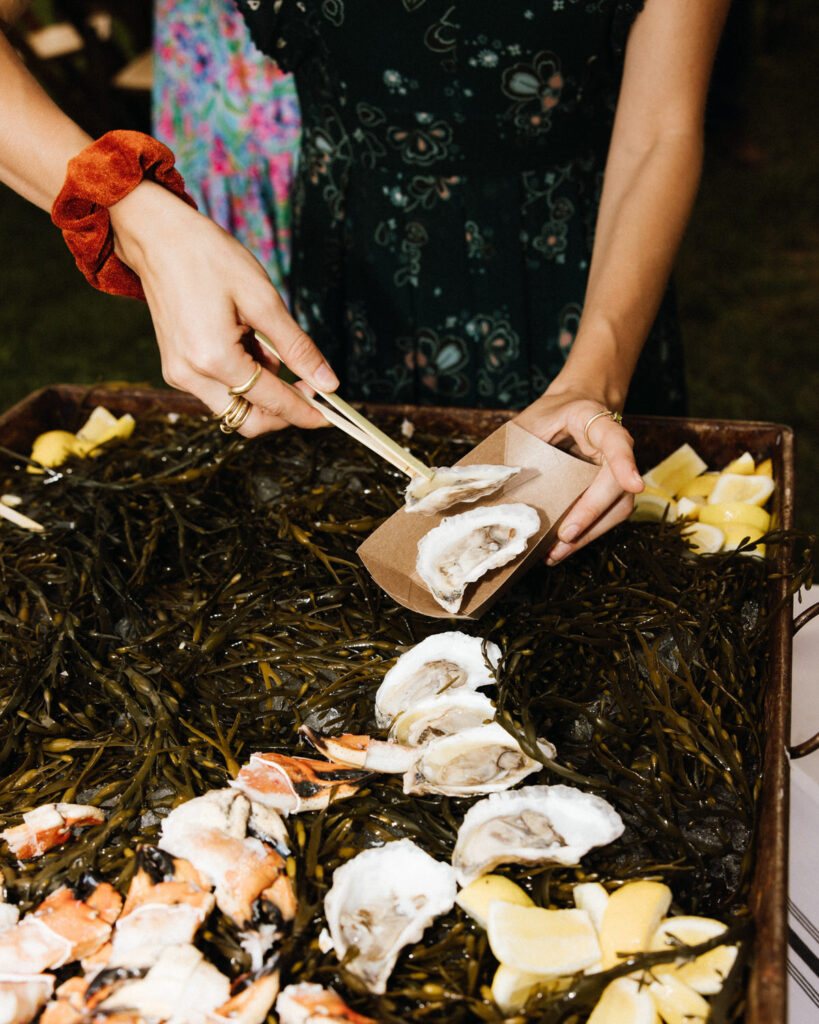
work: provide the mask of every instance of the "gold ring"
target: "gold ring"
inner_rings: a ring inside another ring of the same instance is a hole
[[[616,424],[622,424],[622,416],[619,412],[611,410],[604,410],[593,415],[586,423],[584,429],[584,437],[587,444],[592,445],[588,432],[590,427],[597,419],[605,417],[611,418]]]
[[[228,406],[219,414],[212,417],[219,422],[220,431],[227,434],[236,431],[244,424],[252,409],[252,403],[242,396],[234,396]]]
[[[253,373],[246,383],[240,386],[229,387],[228,391],[230,395],[235,397],[244,395],[253,387],[259,378],[262,372],[262,365],[255,361],[255,368]]]

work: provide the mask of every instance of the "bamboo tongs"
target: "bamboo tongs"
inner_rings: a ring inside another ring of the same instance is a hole
[[[287,366],[271,341],[258,331],[254,331],[258,343],[280,362],[279,379],[321,413],[329,423],[338,428],[410,477],[422,476],[432,478],[433,470],[401,446],[345,401],[334,393],[316,392],[316,398],[292,387],[296,378]]]

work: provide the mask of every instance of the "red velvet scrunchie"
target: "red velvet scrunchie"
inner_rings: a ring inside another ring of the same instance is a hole
[[[145,178],[157,182],[196,208],[196,203],[185,191],[183,178],[174,167],[174,156],[170,149],[152,137],[136,131],[116,130],[107,133],[83,150],[68,163],[66,180],[52,207],[51,216],[54,223],[60,229],[80,271],[93,286],[104,292],[145,299],[139,277],[116,256],[108,208],[126,196]]]

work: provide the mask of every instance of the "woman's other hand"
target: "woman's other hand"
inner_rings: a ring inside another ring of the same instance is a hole
[[[117,255],[139,275],[151,311],[160,352],[164,379],[173,387],[193,393],[218,416],[232,401],[228,388],[243,386],[252,379],[258,361],[263,371],[245,396],[253,406],[238,432],[249,437],[293,424],[307,429],[326,425],[323,416],[276,376],[276,361],[264,353],[248,350],[244,342],[249,327],[269,337],[287,365],[301,380],[297,386],[307,391],[334,391],[339,381],[316,346],[292,318],[259,262],[237,241],[207,218],[155,183],[144,182],[110,210]]]
[[[632,510],[634,495],[644,489],[633,455],[633,439],[626,429],[611,416],[596,416],[609,410],[605,404],[578,392],[550,390],[520,413],[515,419],[518,424],[549,443],[562,447],[591,459],[601,467],[597,476],[568,512],[558,531],[558,539],[547,555],[547,564],[556,564],[628,517]]]

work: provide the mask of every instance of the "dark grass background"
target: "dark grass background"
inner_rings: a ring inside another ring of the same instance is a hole
[[[752,59],[745,90],[746,125],[713,123],[700,197],[679,260],[677,279],[687,356],[689,411],[692,416],[774,421],[791,425],[797,436],[797,527],[819,535],[819,361],[816,351],[819,294],[819,5],[813,0],[768,0],[754,24]],[[37,388],[51,383],[117,381],[163,384],[150,319],[144,304],[99,294],[85,284],[48,217],[0,185],[0,409],[4,409]],[[741,127],[761,151],[761,163],[738,160],[744,140],[738,137]]]

